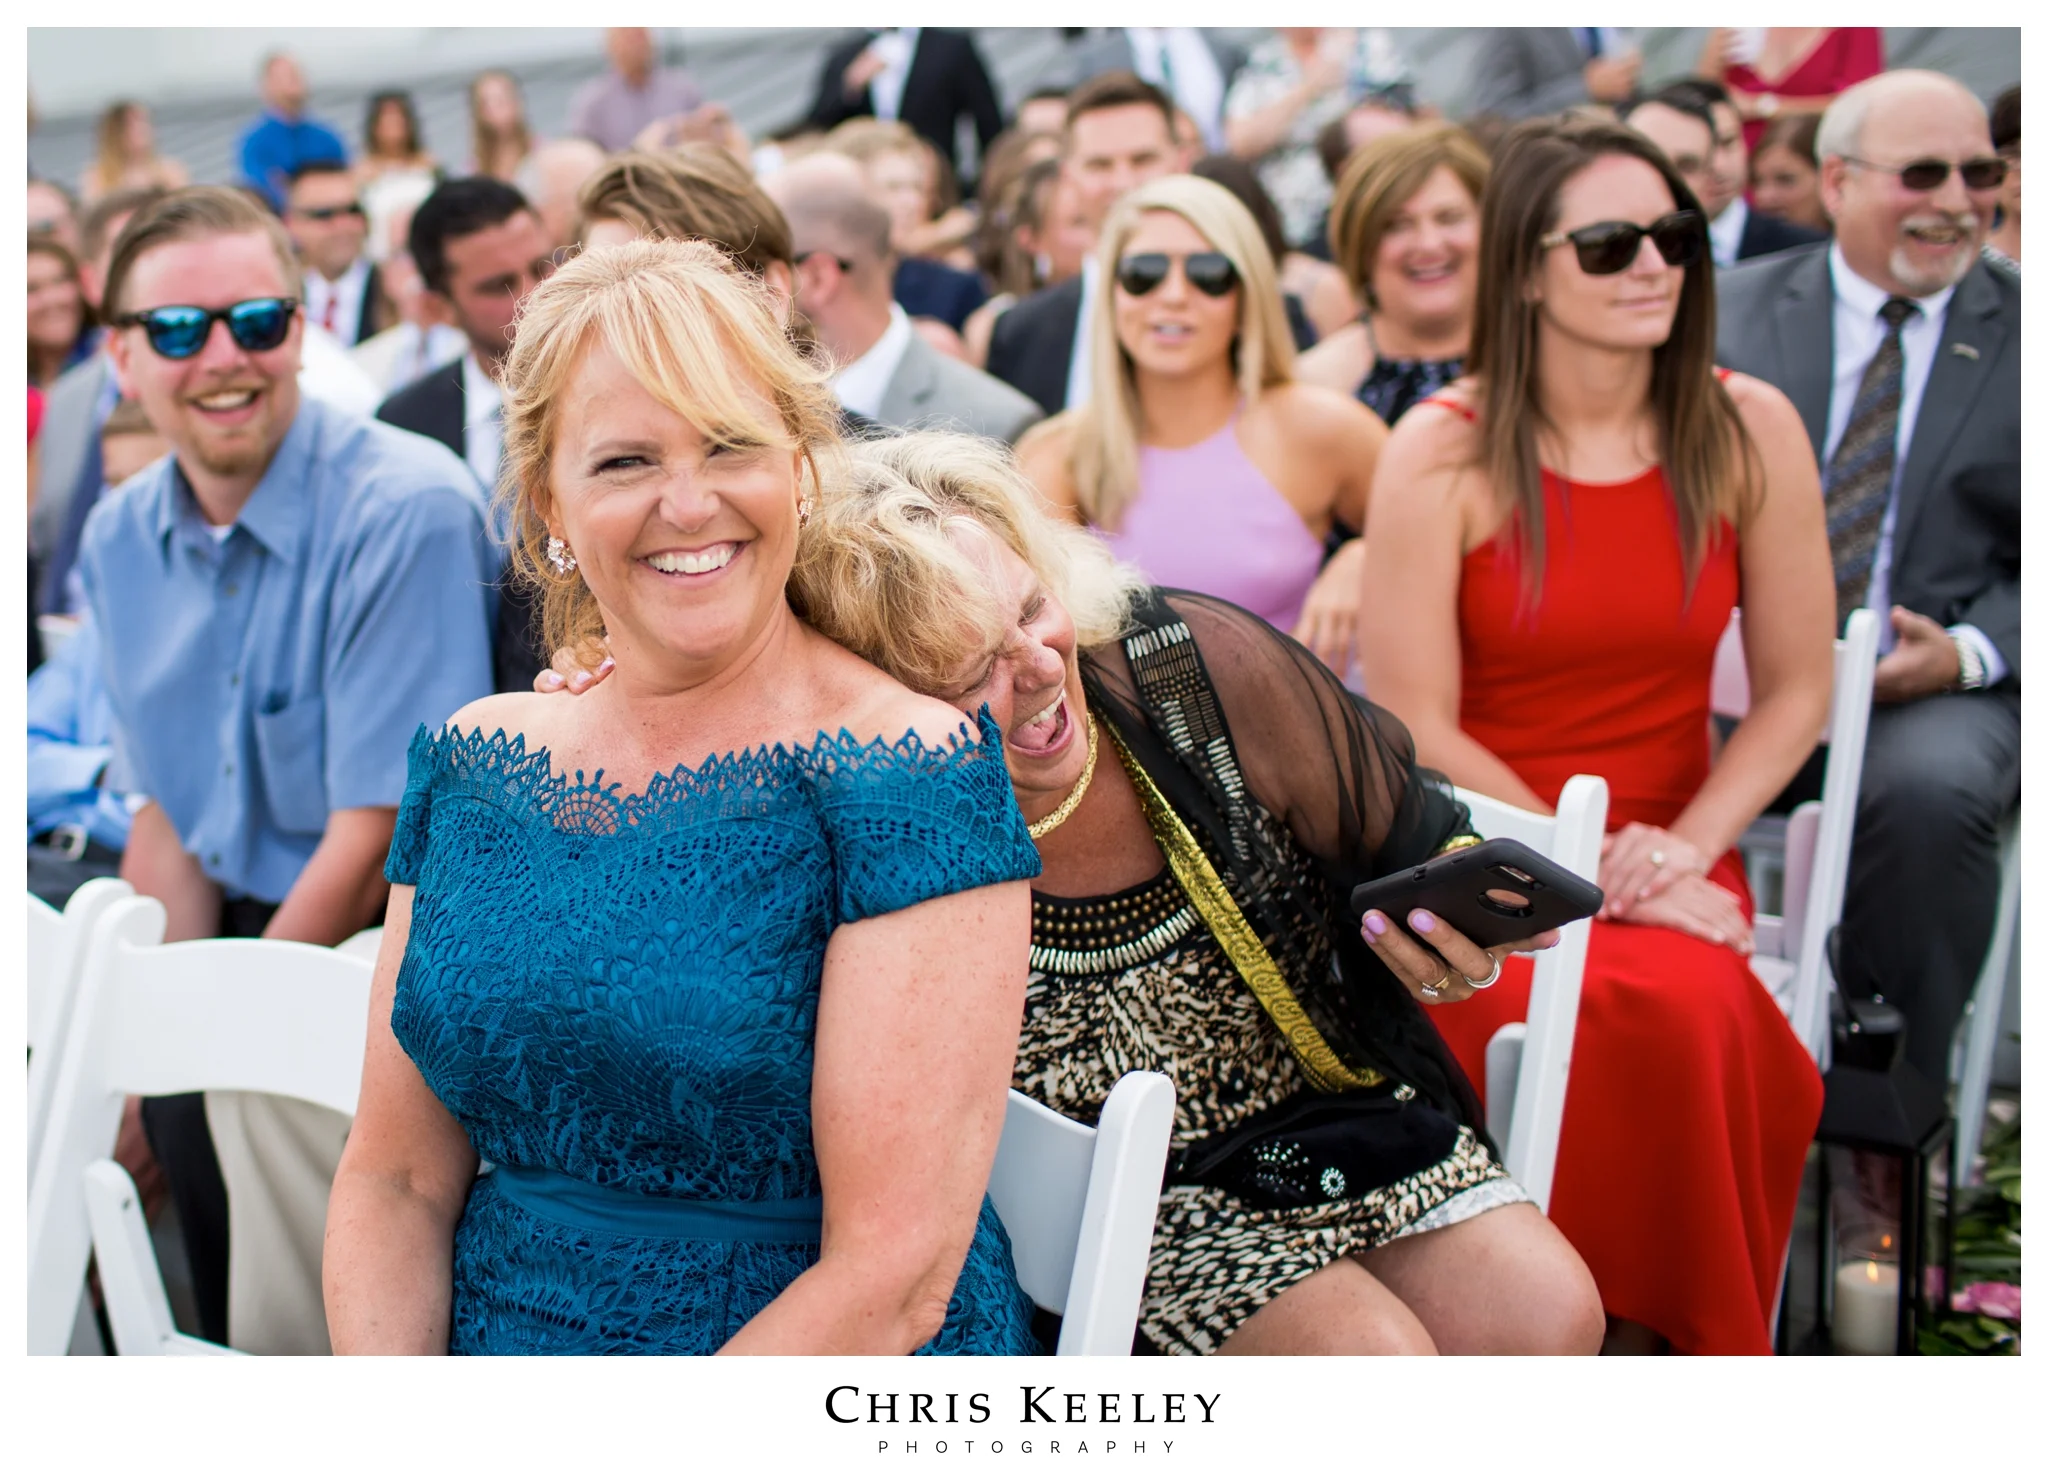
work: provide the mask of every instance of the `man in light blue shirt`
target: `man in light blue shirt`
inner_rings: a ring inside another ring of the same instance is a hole
[[[382,918],[387,889],[382,876],[413,734],[491,690],[491,557],[474,477],[445,447],[301,397],[296,380],[303,323],[293,252],[280,224],[240,191],[200,186],[175,192],[131,221],[110,265],[107,292],[115,370],[173,452],[107,496],[90,518],[79,557],[114,717],[114,784],[151,796],[132,824],[121,875],[166,905],[169,939],[244,933],[333,945]],[[195,1204],[211,1152],[203,1106],[176,1108],[178,1128],[163,1123],[169,1101],[145,1102],[144,1118],[178,1204],[207,1336],[227,1329],[225,1210]]]

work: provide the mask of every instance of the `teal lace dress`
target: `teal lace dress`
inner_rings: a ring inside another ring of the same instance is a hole
[[[451,1347],[457,1353],[712,1353],[818,1258],[821,1201],[810,1114],[813,1039],[824,952],[835,927],[985,884],[1035,876],[1040,868],[1002,764],[1000,735],[984,710],[977,742],[927,748],[912,735],[893,745],[820,735],[814,746],[743,752],[655,778],[644,795],[623,795],[617,783],[555,776],[548,752],[526,753],[523,738],[420,730],[414,741],[386,877],[417,887],[391,1021],[396,1038],[491,1168],[475,1182],[455,1235]],[[1036,1352],[1006,1237],[987,1199],[933,1353]]]

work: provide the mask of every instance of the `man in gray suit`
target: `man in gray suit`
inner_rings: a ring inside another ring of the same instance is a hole
[[[2018,797],[2020,707],[2020,299],[2018,282],[1979,257],[2004,169],[1992,151],[1984,106],[1962,86],[1934,72],[1888,72],[1845,91],[1824,116],[1817,139],[1823,200],[1836,226],[1835,245],[1787,252],[1719,273],[1719,361],[1778,385],[1799,409],[1822,467],[1840,616],[1861,605],[1880,614],[1881,644],[1842,933],[1842,985],[1850,997],[1882,996],[1908,1014],[1907,1058],[1937,1083],[1945,1082],[1950,1038],[1988,946],[1998,890],[1996,831]]]
[[[1590,102],[1614,105],[1627,101],[1636,91],[1641,65],[1640,51],[1623,30],[1606,27],[1560,27],[1552,28],[1492,28],[1474,58],[1475,82],[1469,111],[1515,121],[1550,114]]]
[[[765,187],[788,217],[797,268],[796,302],[838,367],[833,386],[844,407],[892,429],[948,429],[1012,442],[1045,414],[1035,402],[997,379],[936,350],[919,335],[892,295],[893,257],[888,211],[870,196],[861,167],[842,156],[826,154],[803,159],[772,176]]]

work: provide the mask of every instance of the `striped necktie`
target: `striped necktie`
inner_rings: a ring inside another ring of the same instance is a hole
[[[1903,376],[1902,326],[1920,310],[1911,301],[1896,297],[1888,299],[1880,311],[1887,333],[1864,371],[1845,429],[1822,478],[1826,517],[1836,581],[1838,633],[1851,611],[1862,605],[1868,594],[1878,540],[1889,498],[1896,459]]]

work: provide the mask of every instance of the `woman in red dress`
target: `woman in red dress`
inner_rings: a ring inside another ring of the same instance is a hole
[[[1718,77],[1728,89],[1743,122],[1745,148],[1753,152],[1772,117],[1822,113],[1842,90],[1885,70],[1882,28],[1776,27],[1719,29],[1709,38],[1697,69],[1702,76]]]
[[[1654,147],[1615,123],[1521,124],[1500,145],[1482,204],[1478,304],[1467,377],[1408,413],[1387,445],[1371,491],[1360,646],[1368,692],[1411,726],[1419,759],[1468,789],[1547,813],[1571,774],[1604,775],[1612,798],[1600,881],[1610,903],[1592,931],[1550,1215],[1591,1267],[1610,1318],[1610,1349],[1768,1353],[1771,1308],[1822,1091],[1816,1069],[1748,963],[1752,907],[1734,844],[1814,748],[1829,703],[1833,585],[1816,465],[1796,410],[1775,388],[1713,369],[1713,277],[1697,200]],[[1529,968],[1516,961],[1491,989],[1435,1010],[1434,1020],[1476,1084],[1494,1031],[1526,1016]],[[1754,706],[1715,759],[1709,749],[1709,688],[1715,645],[1740,599]]]

